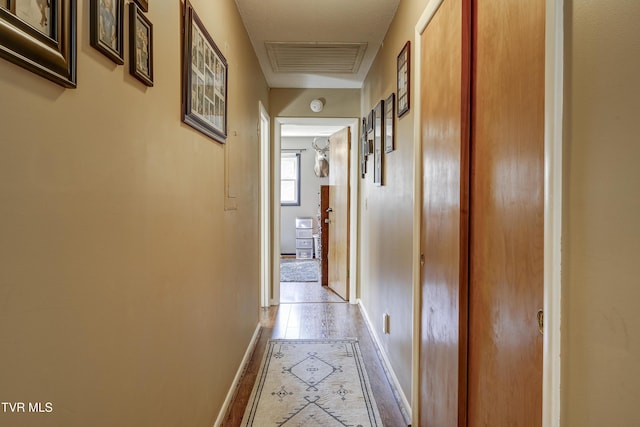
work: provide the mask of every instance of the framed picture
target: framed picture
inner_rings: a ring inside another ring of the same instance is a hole
[[[148,12],[148,0],[134,0],[134,1],[139,7],[143,12]]]
[[[397,58],[397,113],[399,118],[408,112],[410,107],[410,41],[407,41]]]
[[[382,142],[384,131],[384,102],[382,99],[374,109],[374,162],[374,184],[383,185],[383,158],[382,154],[383,150],[383,142]]]
[[[228,66],[226,60],[217,46],[212,39],[189,1],[185,1],[184,27],[182,31],[184,35],[182,89],[182,121],[220,143],[225,143],[227,136],[227,86]]]
[[[140,8],[134,3],[129,3],[129,73],[148,86],[153,86],[153,32],[152,23],[142,13]]]
[[[395,94],[392,93],[386,100],[384,104],[385,109],[384,116],[384,145],[385,153],[389,153],[395,150],[394,141],[394,124],[395,114],[394,116],[395,108]]]
[[[363,117],[361,123],[361,130],[360,141],[361,145],[360,156],[361,178],[365,178],[367,170],[367,163],[369,152],[369,142],[367,136],[368,133],[367,128],[367,119]]]
[[[76,67],[76,0],[0,0],[0,56],[63,87],[75,88],[77,83]]]
[[[124,39],[123,35],[124,15],[124,0],[90,0],[90,41],[91,45],[110,59],[117,64],[124,64]]]

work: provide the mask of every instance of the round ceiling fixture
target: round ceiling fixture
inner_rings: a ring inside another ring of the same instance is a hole
[[[324,106],[324,102],[320,99],[313,99],[310,104],[310,108],[313,112],[317,113],[322,111]]]

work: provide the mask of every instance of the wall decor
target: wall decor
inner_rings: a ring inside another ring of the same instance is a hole
[[[7,0],[0,0],[0,56],[63,87],[75,88],[77,83],[76,67],[76,0]]]
[[[139,7],[143,12],[148,12],[148,0],[134,0],[134,1]]]
[[[397,111],[398,117],[401,117],[409,111],[410,105],[410,41],[407,41],[397,58]]]
[[[367,119],[363,116],[361,123],[361,127],[360,144],[361,142],[360,151],[360,158],[361,174],[361,178],[365,178],[367,171],[367,163],[369,152],[369,142],[367,136],[368,133],[367,128]]]
[[[124,64],[124,33],[123,29],[124,21],[124,0],[90,0],[90,44],[95,48],[117,64]]]
[[[375,123],[374,110],[371,110],[367,117],[366,129],[367,135],[367,148],[368,146],[367,154],[367,158],[371,154],[373,154],[374,127]]]
[[[184,41],[183,54],[182,97],[182,121],[218,142],[225,143],[227,135],[227,86],[228,66],[225,58],[205,28],[190,2],[186,0],[183,28]]]
[[[384,129],[384,100],[381,100],[374,109],[374,180],[373,178],[374,184],[383,185],[383,155],[382,157],[383,149],[383,143],[382,141],[385,130]]]
[[[385,109],[384,114],[384,145],[385,153],[389,153],[394,151],[395,147],[394,142],[394,124],[395,118],[394,114],[395,108],[395,94],[392,93],[386,100],[384,104]]]
[[[153,32],[152,23],[142,13],[141,9],[134,3],[130,3],[129,6],[129,60],[130,64],[129,73],[148,86],[153,86]]]

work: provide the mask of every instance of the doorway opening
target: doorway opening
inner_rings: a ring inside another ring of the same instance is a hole
[[[315,264],[319,267],[315,250],[318,246],[319,216],[319,198],[320,186],[328,184],[328,177],[317,176],[314,171],[317,149],[325,147],[328,136],[345,127],[350,129],[352,151],[349,163],[349,170],[351,185],[350,196],[352,203],[348,214],[352,225],[357,223],[357,199],[358,145],[355,140],[358,134],[358,118],[274,118],[274,144],[272,168],[273,188],[273,211],[272,278],[273,288],[271,305],[277,305],[282,302],[306,302],[305,299],[342,300],[321,287],[320,281],[303,283],[294,294],[288,289],[281,288],[281,262],[307,261],[311,265]],[[357,226],[352,226],[350,232],[350,241],[354,242],[349,249],[349,271],[356,271],[356,258]],[[351,284],[347,300],[356,304],[356,274],[351,274],[349,280]],[[299,191],[299,203],[281,204],[281,193],[286,192],[287,197],[295,199],[296,191]],[[310,288],[315,282],[317,289]],[[297,163],[299,170],[295,169]]]

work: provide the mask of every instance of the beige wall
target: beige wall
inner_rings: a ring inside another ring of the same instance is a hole
[[[361,181],[360,205],[361,211],[361,255],[360,266],[361,298],[374,326],[381,325],[384,312],[390,315],[390,334],[384,336],[380,329],[376,330],[382,341],[406,398],[411,400],[412,334],[412,298],[413,284],[412,279],[413,203],[413,158],[414,148],[413,129],[413,108],[407,114],[395,122],[395,142],[396,150],[389,154],[384,154],[384,186],[380,187],[373,184],[373,158],[369,157],[368,172],[365,179]],[[413,38],[416,23],[425,8],[426,0],[401,1],[398,10],[376,59],[362,89],[361,115],[365,116],[381,100],[396,92],[396,59],[405,43],[409,40],[415,45]],[[411,105],[413,105],[416,91],[412,88]]]
[[[640,4],[637,0],[591,1],[567,0],[566,7],[565,141],[563,271],[563,405],[563,427],[640,426],[638,399],[640,392],[640,283],[638,279],[638,264],[640,257],[640,200],[638,187],[640,183],[640,143],[640,109],[638,101],[640,97],[640,25]]]
[[[292,88],[272,88],[269,93],[270,99],[270,110],[272,118],[281,117],[348,118],[359,117],[360,111],[359,107],[360,93],[360,89],[314,89]],[[311,111],[309,105],[312,100],[318,98],[324,100],[324,107],[321,112],[315,113]]]
[[[78,90],[65,90],[4,60],[0,60],[0,327],[0,401],[53,402],[53,414],[7,414],[0,411],[0,425],[24,426],[212,426],[258,322],[259,291],[258,214],[259,152],[256,132],[259,99],[267,106],[268,90],[233,2],[194,0],[197,11],[229,62],[229,138],[226,146],[214,142],[180,122],[180,1],[153,1],[147,15],[154,25],[155,87],[147,88],[128,74],[128,64],[118,67],[89,45],[89,1],[78,2]],[[225,164],[229,167],[227,186],[237,210],[224,210]]]

